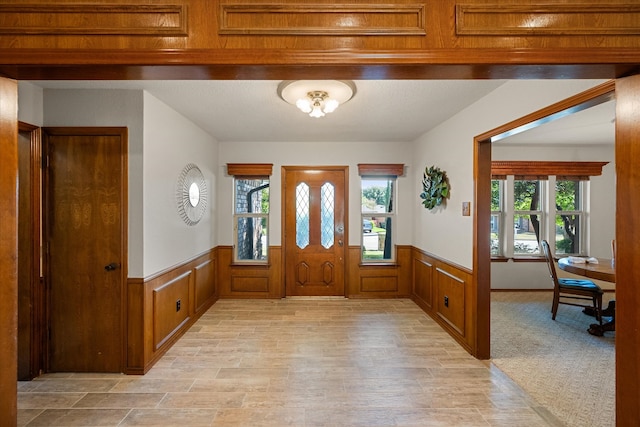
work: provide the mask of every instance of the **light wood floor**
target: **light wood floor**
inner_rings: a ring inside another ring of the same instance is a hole
[[[474,359],[410,300],[293,299],[289,300],[220,300],[206,313],[145,376],[65,373],[48,374],[30,382],[20,382],[18,386],[19,425],[38,426],[129,426],[133,425],[218,426],[340,426],[510,426],[554,426],[558,423],[544,408],[540,408],[522,390],[491,364]]]

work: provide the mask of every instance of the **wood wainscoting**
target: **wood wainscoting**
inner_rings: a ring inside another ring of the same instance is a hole
[[[127,289],[127,374],[144,374],[159,360],[196,320],[219,299],[279,299],[285,296],[281,246],[269,247],[270,262],[263,265],[233,263],[233,247],[219,246],[184,263],[145,279],[129,279]],[[472,272],[410,246],[396,246],[397,255],[395,264],[364,264],[360,262],[360,246],[352,246],[348,249],[346,298],[412,298],[429,316],[433,318],[468,351],[473,354],[476,334],[473,325],[472,308]]]
[[[347,287],[347,297],[352,298],[409,298],[411,294],[411,258],[412,248],[408,246],[396,246],[396,263],[390,264],[367,264],[361,263],[361,248],[357,246],[350,246],[348,256]]]
[[[476,333],[473,321],[473,300],[474,296],[472,279],[473,275],[470,270],[453,264],[413,247],[413,286],[412,299],[431,317],[437,322],[470,353],[474,354],[476,343]]]
[[[220,298],[274,299],[284,297],[284,279],[282,265],[282,248],[278,246],[269,246],[269,262],[265,264],[250,263],[245,264],[233,262],[233,248],[229,246],[218,246],[218,259],[219,273],[218,278]]]
[[[218,298],[217,287],[217,248],[212,250],[146,279],[129,278],[127,285],[127,341],[125,374],[145,374],[159,359]]]

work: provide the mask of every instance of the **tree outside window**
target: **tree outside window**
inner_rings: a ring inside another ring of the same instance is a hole
[[[527,180],[515,179],[514,184],[514,255],[531,254],[540,254],[539,244],[541,233],[542,208],[541,183],[539,180]]]
[[[581,241],[580,237],[583,212],[581,207],[582,203],[580,195],[581,182],[577,179],[571,180],[556,180],[555,193],[556,216],[555,221],[555,254],[576,254],[581,252]]]
[[[503,234],[501,230],[501,220],[503,216],[502,208],[503,180],[495,179],[491,181],[491,218],[490,233],[491,255],[495,256],[499,256],[503,254]]]
[[[490,250],[493,257],[514,257],[541,256],[539,242],[543,239],[553,243],[553,253],[559,255],[581,255],[585,253],[589,227],[589,214],[585,196],[589,190],[589,180],[591,176],[599,176],[607,162],[553,161],[530,161],[492,161]]]

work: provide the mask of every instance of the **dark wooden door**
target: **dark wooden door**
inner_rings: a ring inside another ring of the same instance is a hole
[[[345,296],[344,282],[346,229],[345,225],[346,211],[345,205],[346,185],[346,167],[325,167],[311,168],[285,167],[284,171],[285,240],[285,287],[287,296]]]
[[[46,240],[48,248],[46,277],[49,293],[49,325],[50,329],[48,367],[51,372],[69,371],[82,372],[123,372],[123,360],[123,291],[125,254],[126,206],[126,130],[109,128],[88,129],[84,128],[45,129],[46,177]]]

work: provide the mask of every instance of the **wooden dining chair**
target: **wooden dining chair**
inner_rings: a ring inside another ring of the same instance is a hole
[[[592,309],[600,325],[602,325],[602,305],[603,291],[599,286],[590,280],[567,278],[558,278],[555,267],[555,262],[550,250],[549,244],[546,240],[542,240],[541,244],[547,263],[552,281],[554,285],[554,291],[552,307],[552,319],[555,320],[559,304],[569,305]],[[591,304],[586,304],[587,300]]]

